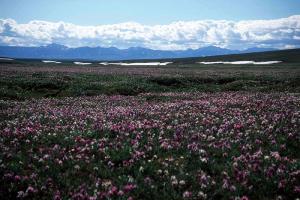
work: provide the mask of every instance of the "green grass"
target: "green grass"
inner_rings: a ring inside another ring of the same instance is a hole
[[[48,73],[40,72],[31,74],[15,73],[11,76],[1,76],[0,81],[0,99],[11,99],[22,100],[28,98],[53,97],[80,96],[93,96],[101,94],[113,95],[117,94],[124,95],[137,95],[141,93],[156,92],[174,92],[195,91],[208,92],[231,91],[263,91],[296,92],[300,92],[300,79],[297,75],[293,77],[289,76],[285,77],[279,77],[275,74],[273,75],[257,76],[249,74],[245,74],[241,73],[237,75],[231,75],[234,70],[230,69],[224,69],[228,70],[228,74],[222,72],[218,72],[217,76],[194,76],[190,75],[182,76],[178,76],[174,75],[170,76],[138,76],[119,74],[110,75],[106,74],[101,75],[81,73],[72,74],[54,73]]]

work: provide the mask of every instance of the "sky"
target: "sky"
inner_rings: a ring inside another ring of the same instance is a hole
[[[86,46],[102,46],[106,47],[113,46],[120,48],[126,48],[134,46],[138,46],[156,49],[170,49],[175,50],[191,48],[198,48],[211,45],[234,49],[243,49],[256,46],[278,48],[294,48],[300,46],[300,0],[199,0],[69,0],[0,0],[0,45],[25,46],[34,46],[58,43],[71,47]]]

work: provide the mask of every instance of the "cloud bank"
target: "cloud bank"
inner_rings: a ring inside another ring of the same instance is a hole
[[[0,19],[0,45],[21,46],[39,46],[54,43],[65,45],[69,47],[74,47],[87,46],[94,47],[96,46],[126,48],[139,46],[153,49],[170,50],[181,50],[190,48],[194,49],[211,45],[233,49],[244,49],[252,47],[293,48],[300,47],[300,15],[290,16],[291,17],[272,20],[256,20],[240,21],[214,20],[188,21],[182,21],[176,22],[166,25],[156,25],[150,26],[132,22],[108,25],[90,26],[81,26],[69,23],[61,22],[34,21],[24,24],[20,24],[12,19]]]

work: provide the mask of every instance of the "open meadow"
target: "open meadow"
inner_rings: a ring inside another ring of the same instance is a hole
[[[300,196],[300,66],[298,62],[287,62],[271,65],[206,65],[179,61],[166,66],[102,66],[96,63],[86,66],[77,66],[71,63],[47,64],[32,60],[0,61],[0,199],[184,199],[295,199]]]
[[[213,1],[197,0],[50,0],[0,0],[0,200],[300,200],[300,0],[217,0]]]

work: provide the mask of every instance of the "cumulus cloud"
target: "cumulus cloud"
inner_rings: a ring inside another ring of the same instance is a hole
[[[55,43],[61,44],[70,47],[89,46],[93,47],[97,46],[108,47],[128,48],[137,46],[155,49],[172,50],[179,50],[191,48],[194,49],[211,45],[234,49],[243,49],[256,46],[277,48],[300,47],[300,15],[290,17],[272,20],[257,20],[239,21],[213,20],[191,21],[182,21],[176,22],[166,25],[156,25],[150,26],[132,22],[108,25],[90,26],[81,26],[69,23],[61,22],[31,21],[26,24],[20,24],[12,19],[0,19],[0,45],[25,46],[37,46]]]

